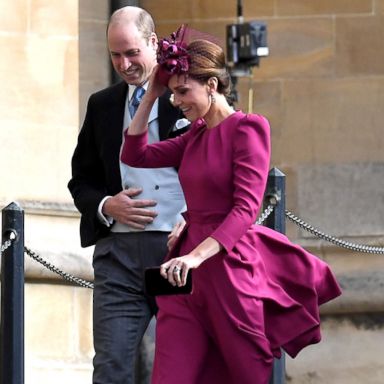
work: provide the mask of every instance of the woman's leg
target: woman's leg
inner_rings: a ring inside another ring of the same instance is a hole
[[[209,338],[205,331],[187,303],[186,296],[179,296],[170,296],[162,297],[157,300],[159,307],[157,318],[154,368],[152,378],[152,384],[194,384],[199,383],[198,378],[205,363],[209,346]]]

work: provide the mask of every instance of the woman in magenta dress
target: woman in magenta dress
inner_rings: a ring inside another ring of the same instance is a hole
[[[187,203],[186,225],[161,268],[162,275],[175,285],[185,285],[187,272],[193,268],[193,294],[157,297],[159,309],[157,319],[155,360],[152,380],[153,384],[266,384],[270,377],[274,357],[280,357],[282,347],[292,358],[306,346],[320,341],[319,305],[340,295],[340,288],[326,263],[293,243],[284,235],[255,223],[262,202],[270,165],[270,132],[268,122],[264,116],[233,111],[226,98],[230,90],[230,78],[226,69],[224,53],[220,47],[207,40],[193,40],[186,29],[182,28],[169,39],[163,39],[159,44],[157,73],[152,75],[148,89],[127,132],[121,158],[123,162],[135,167],[177,167]],[[174,93],[174,102],[192,123],[191,129],[182,136],[152,145],[147,145],[147,127],[148,115],[156,98],[165,90],[164,83]]]

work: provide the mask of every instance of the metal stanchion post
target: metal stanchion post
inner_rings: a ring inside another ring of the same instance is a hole
[[[2,210],[2,244],[12,236],[14,237],[10,246],[5,249],[1,258],[1,315],[0,338],[0,384],[24,384],[24,212],[16,203],[12,203]]]
[[[268,217],[266,221],[266,226],[275,230],[281,233],[285,234],[286,229],[285,224],[285,175],[277,168],[272,168],[269,173],[266,191],[265,196],[266,201],[264,202],[267,204],[274,204],[275,208],[271,214]]]
[[[267,219],[265,225],[281,233],[285,234],[285,175],[277,168],[272,168],[269,173],[265,197],[265,204],[272,204],[276,206]],[[275,359],[271,378],[269,384],[285,384],[285,355],[283,351],[280,359]]]

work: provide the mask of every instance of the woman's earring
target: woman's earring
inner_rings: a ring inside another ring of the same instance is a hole
[[[216,103],[216,100],[213,94],[210,94],[211,102],[212,104]]]

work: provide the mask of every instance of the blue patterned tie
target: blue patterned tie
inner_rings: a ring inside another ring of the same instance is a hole
[[[145,92],[145,89],[141,87],[136,87],[136,88],[133,93],[129,106],[129,109],[131,116],[132,119],[137,110],[143,96]]]

